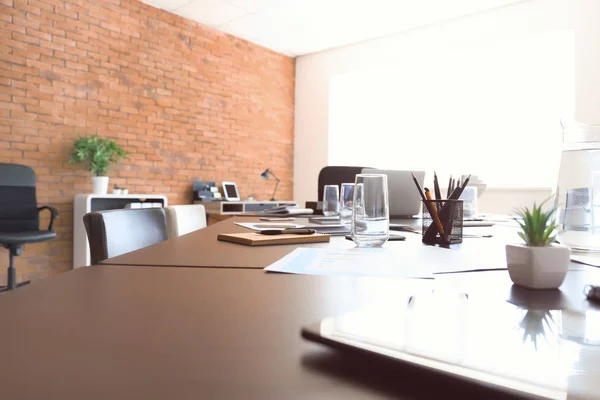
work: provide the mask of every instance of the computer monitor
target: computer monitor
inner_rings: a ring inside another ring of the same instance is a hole
[[[424,183],[425,171],[411,171],[387,170],[368,168],[364,168],[361,173],[380,174],[387,174],[388,180],[389,204],[390,218],[410,218],[420,213],[421,198],[412,177],[413,172],[422,188]]]

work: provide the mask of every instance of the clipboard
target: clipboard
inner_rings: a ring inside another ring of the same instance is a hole
[[[264,235],[254,232],[249,232],[247,233],[218,234],[217,238],[219,241],[223,241],[241,244],[251,246],[278,245],[283,244],[293,244],[316,243],[329,242],[331,236],[328,234],[322,234],[318,233],[307,235],[288,234],[270,235]]]

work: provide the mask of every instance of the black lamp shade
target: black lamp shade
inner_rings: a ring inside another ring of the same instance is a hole
[[[267,169],[261,174],[261,178],[267,180],[269,180],[271,174],[269,169]]]

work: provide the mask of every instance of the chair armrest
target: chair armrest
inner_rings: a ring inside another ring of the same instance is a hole
[[[50,223],[49,221],[48,231],[52,231],[53,227],[54,219],[59,218],[59,214],[55,207],[47,206],[41,206],[43,207],[38,207],[38,213],[42,211],[43,210],[49,210],[51,214]]]

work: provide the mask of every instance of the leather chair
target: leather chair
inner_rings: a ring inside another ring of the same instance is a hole
[[[324,185],[336,185],[341,186],[342,183],[355,183],[355,174],[360,174],[364,168],[369,168],[367,167],[343,166],[327,166],[322,168],[318,177],[318,202],[324,201],[323,200]]]
[[[38,207],[36,196],[36,179],[34,171],[29,167],[24,165],[0,163],[0,246],[9,250],[9,265],[7,275],[7,285],[0,288],[0,292],[14,289],[30,282],[26,281],[16,284],[16,272],[14,266],[14,257],[22,254],[22,249],[25,244],[41,242],[55,238],[56,234],[53,230],[54,221],[59,215],[55,208],[48,206]],[[39,212],[47,209],[51,214],[48,229],[44,230],[39,230]]]
[[[170,239],[207,227],[207,221],[205,208],[203,205],[195,204],[193,205],[186,205],[170,206],[165,208],[168,237]]]
[[[130,252],[167,240],[167,233],[165,211],[160,208],[128,210],[130,209],[86,213],[83,218],[90,248],[91,264],[94,265],[106,259]]]

